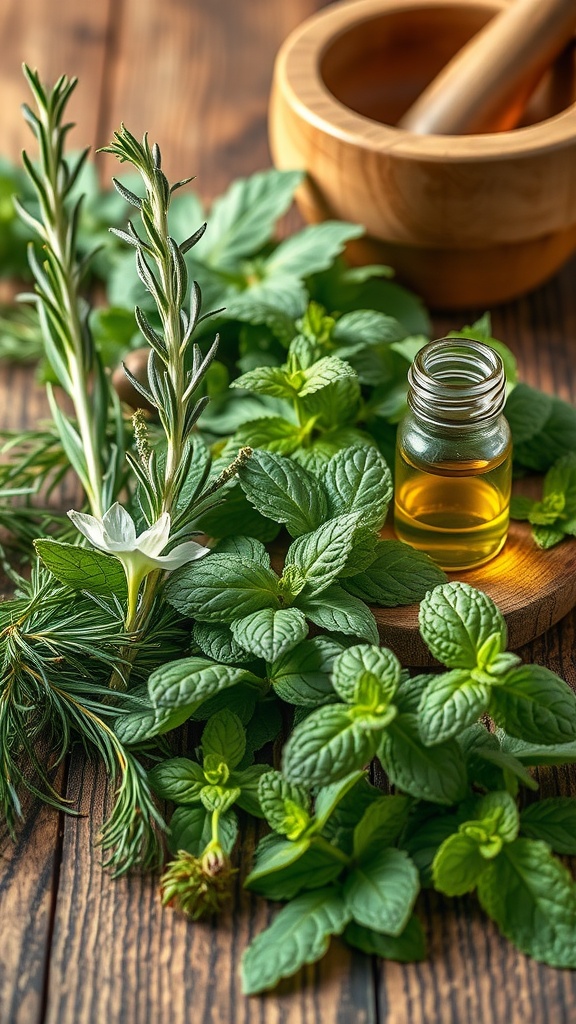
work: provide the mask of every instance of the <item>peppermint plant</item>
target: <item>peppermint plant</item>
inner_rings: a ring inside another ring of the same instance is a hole
[[[576,452],[563,456],[548,471],[544,477],[542,499],[536,500],[521,496],[512,496],[510,514],[513,519],[526,520],[531,524],[533,537],[540,548],[547,549],[554,546],[567,536],[574,536],[576,532]]]

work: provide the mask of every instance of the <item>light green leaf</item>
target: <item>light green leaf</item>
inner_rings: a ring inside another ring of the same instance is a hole
[[[530,805],[521,812],[520,819],[521,831],[533,839],[541,840],[547,843],[559,854],[576,855],[576,799],[572,797],[556,797],[540,800]]]
[[[435,588],[421,603],[419,617],[420,631],[432,654],[440,661],[451,668],[475,668],[478,662],[478,653],[483,644],[495,635],[499,641],[493,652],[494,656],[505,649],[507,633],[505,622],[499,610],[487,595],[462,582],[452,582]]]
[[[483,909],[496,922],[502,933],[522,951],[536,960],[561,968],[576,968],[576,886],[568,871],[550,852],[549,847],[544,843],[528,839],[519,839],[503,848],[501,855],[491,862],[479,881],[478,896]]]
[[[301,642],[298,647],[284,654],[275,661],[270,674],[270,680],[274,687],[275,691],[282,700],[295,705],[312,707],[337,699],[331,683],[331,673],[334,660],[342,650],[341,645],[326,637],[315,637]]]
[[[295,565],[302,573],[306,581],[305,594],[312,596],[324,591],[336,577],[344,566],[352,548],[354,536],[357,528],[357,516],[353,514],[338,517],[330,520],[311,533],[299,537],[291,544],[286,555],[285,566]]]
[[[260,843],[257,850],[254,868],[246,880],[245,887],[270,900],[287,900],[292,899],[303,890],[321,888],[333,881],[342,871],[343,864],[336,851],[332,854],[330,845],[308,838],[292,842],[275,835],[267,835]]]
[[[201,621],[229,622],[263,608],[278,608],[278,578],[272,570],[234,555],[222,554],[212,554],[202,559],[191,563],[168,580],[165,591],[167,600],[183,614],[193,616]]]
[[[343,651],[334,662],[333,671],[333,686],[343,700],[350,704],[358,702],[358,680],[367,674],[373,677],[376,681],[379,700],[386,703],[392,699],[400,680],[401,666],[395,655],[387,648],[381,648],[370,645],[356,645]]]
[[[163,799],[170,800],[180,804],[187,804],[199,802],[201,789],[205,786],[206,782],[202,768],[198,763],[186,758],[180,757],[162,762],[154,767],[149,774],[150,783],[155,793]]]
[[[355,858],[370,856],[378,850],[393,845],[406,822],[411,804],[410,798],[398,795],[392,796],[383,796],[368,806],[354,831],[353,850]]]
[[[381,958],[406,963],[425,961],[426,955],[426,938],[419,918],[413,913],[402,933],[398,936],[387,935],[353,922],[347,925],[343,935],[344,940],[350,945],[369,955],[375,955]]]
[[[290,381],[290,375],[285,368],[277,366],[261,366],[247,372],[229,383],[231,388],[241,389],[282,399],[292,400],[296,397],[298,390]]]
[[[225,814],[237,800],[241,792],[240,788],[236,787],[230,788],[219,785],[205,785],[200,792],[200,797],[202,804],[208,812],[212,813],[217,811],[221,814]]]
[[[419,729],[423,742],[428,746],[436,744],[457,735],[464,729],[474,723],[487,708],[490,697],[490,686],[472,681],[468,669],[455,669],[449,672],[432,677],[422,695],[419,707]]]
[[[378,543],[375,557],[370,566],[360,573],[345,581],[344,585],[348,592],[364,600],[382,607],[393,607],[420,601],[428,591],[445,581],[445,575],[425,553],[417,551],[402,542],[394,540],[385,540]]]
[[[210,211],[209,226],[204,236],[195,248],[195,256],[212,266],[235,270],[239,261],[253,254],[272,237],[276,222],[287,210],[291,204],[294,192],[302,177],[301,172],[268,170],[243,179],[236,179],[225,193],[214,201]]]
[[[320,526],[327,517],[327,503],[323,490],[315,477],[293,461],[272,452],[257,450],[239,472],[239,478],[243,489],[250,503],[263,515],[279,523],[285,523],[291,536],[296,537],[314,530]]]
[[[478,803],[474,817],[481,821],[492,834],[499,837],[507,844],[517,839],[519,828],[519,814],[515,799],[506,791],[488,792]]]
[[[497,723],[512,735],[528,741],[553,744],[567,742],[576,738],[576,697],[570,687],[557,675],[543,666],[533,665],[524,665],[507,674],[503,683],[492,689],[490,713]]]
[[[251,536],[232,535],[220,539],[213,549],[215,553],[222,554],[233,554],[245,561],[256,562],[267,568],[270,568],[270,556],[264,544],[260,541]]]
[[[341,704],[323,706],[313,712],[295,728],[284,748],[283,757],[283,771],[289,781],[310,786],[322,786],[335,781],[367,764],[375,753],[380,735],[379,731],[367,730],[362,727],[362,721],[351,716],[352,709]]]
[[[171,818],[168,841],[171,852],[175,854],[180,850],[184,850],[197,857],[201,857],[212,838],[212,817],[203,805],[190,807],[183,806],[177,808]],[[234,847],[238,833],[238,821],[235,813],[231,810],[220,816],[218,824],[219,838],[225,852],[230,855]]]
[[[298,839],[310,822],[310,799],[308,791],[305,787],[295,785],[291,783],[278,771],[268,770],[260,777],[258,790],[260,805],[268,823],[277,833],[288,836],[291,840]]]
[[[242,977],[244,994],[250,995],[271,988],[282,978],[292,975],[301,967],[320,959],[327,950],[331,936],[342,933],[349,919],[349,914],[340,895],[334,888],[322,888],[299,896],[281,910],[270,927],[256,937],[242,958]]]
[[[168,663],[156,669],[149,677],[148,688],[152,702],[160,708],[172,709],[186,707],[192,710],[214,695],[225,689],[242,682],[248,682],[258,686],[262,682],[248,670],[227,665],[220,665],[199,657],[190,657]]]
[[[297,598],[297,603],[308,619],[321,628],[364,639],[371,643],[377,644],[379,640],[378,628],[373,614],[363,601],[347,593],[339,586],[334,584],[318,595],[310,596],[303,594]]]
[[[379,344],[383,342],[388,343],[401,341],[406,336],[406,330],[396,319],[381,312],[369,309],[359,309],[352,312],[344,313],[336,322],[332,335],[332,340],[339,346],[350,346]]]
[[[296,608],[275,609],[267,608],[253,613],[232,623],[231,628],[236,641],[257,657],[272,663],[283,654],[288,652],[307,636],[308,628],[304,613]]]
[[[365,229],[361,226],[337,221],[326,221],[321,224],[308,226],[281,242],[267,261],[265,271],[267,277],[279,275],[291,275],[300,278],[328,269],[343,250],[346,242],[363,234]]]
[[[378,529],[384,522],[392,495],[392,480],[390,470],[377,448],[361,445],[357,445],[338,452],[327,464],[323,477],[328,492],[329,510],[332,517],[357,512],[361,523]]]
[[[157,736],[162,735],[178,727],[191,717],[195,706],[184,705],[175,709],[171,707],[146,709],[120,716],[114,723],[114,731],[117,737],[123,745],[128,746],[139,745]]]
[[[202,735],[202,751],[204,759],[208,755],[215,755],[231,769],[236,768],[243,758],[246,745],[246,737],[244,728],[240,719],[234,712],[226,708],[210,717],[205,726]]]
[[[253,817],[263,818],[263,814],[258,795],[260,778],[266,770],[266,765],[260,764],[254,764],[239,770],[231,771],[227,785],[239,788],[239,794],[236,800],[237,805]]]
[[[343,895],[348,911],[356,923],[392,935],[400,935],[408,923],[420,887],[417,869],[405,851],[392,848],[385,848],[362,859],[346,878],[343,888]]]
[[[307,369],[302,371],[302,382],[298,389],[298,396],[302,399],[308,396],[315,394],[330,385],[348,378],[356,380],[357,376],[350,364],[335,356],[326,356],[314,363]]]
[[[458,832],[446,838],[437,851],[432,866],[432,872],[434,887],[439,891],[449,896],[458,896],[474,890],[487,867],[490,862],[481,855],[479,844],[475,839],[461,832]]]
[[[37,539],[33,542],[37,553],[43,563],[59,581],[75,589],[86,590],[94,594],[115,595],[122,601],[126,594],[126,577],[121,563],[116,559],[98,551],[50,539]]]
[[[382,738],[378,754],[384,768],[393,784],[413,796],[436,803],[451,805],[458,802],[466,797],[467,789],[466,768],[462,753],[454,739],[433,747],[425,747],[420,738],[417,717],[412,714],[403,714],[396,717]]]
[[[360,781],[365,779],[365,771],[354,771],[337,782],[322,787],[318,792],[315,798],[315,808],[314,831],[322,831],[336,809],[349,793],[356,788]]]
[[[576,763],[576,741],[556,744],[531,743],[502,733],[501,738],[503,751],[511,754],[523,764],[534,767],[547,765],[552,766]]]

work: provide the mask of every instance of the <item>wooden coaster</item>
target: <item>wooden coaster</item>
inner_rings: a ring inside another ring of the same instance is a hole
[[[491,561],[478,569],[447,574],[450,580],[461,580],[483,591],[493,599],[504,615],[508,627],[510,648],[515,649],[531,641],[557,622],[576,605],[576,538],[567,539],[547,551],[539,549],[532,538],[530,524],[523,522],[511,522],[508,538],[503,550]],[[437,665],[420,636],[418,628],[418,604],[394,608],[372,608],[377,621],[382,643],[391,648],[405,666],[412,668]]]

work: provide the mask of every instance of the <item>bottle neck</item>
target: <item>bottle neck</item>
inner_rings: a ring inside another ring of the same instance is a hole
[[[487,345],[472,339],[445,338],[429,343],[419,351],[408,373],[409,388],[408,405],[417,419],[431,425],[466,430],[485,425],[501,415],[506,399],[506,383],[503,365],[499,355]]]

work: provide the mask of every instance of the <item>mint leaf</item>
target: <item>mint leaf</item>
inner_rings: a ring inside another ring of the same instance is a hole
[[[327,588],[343,568],[352,548],[354,536],[357,526],[357,515],[344,515],[330,520],[314,531],[299,537],[290,546],[286,556],[285,567],[296,566],[303,575],[306,582],[306,594],[312,596],[320,593]]]
[[[231,664],[251,660],[252,656],[241,645],[236,642],[228,625],[220,623],[213,623],[195,622],[192,633],[194,641],[205,655],[215,661]]]
[[[392,848],[384,848],[361,860],[346,878],[343,888],[343,896],[349,913],[357,923],[391,935],[400,935],[409,920],[420,887],[417,869],[405,851]]]
[[[303,831],[307,828],[310,821],[310,798],[306,788],[292,784],[279,772],[271,770],[262,775],[259,782],[259,798],[261,807],[268,824],[277,832],[293,840],[298,839]]]
[[[334,812],[351,791],[357,792],[358,784],[365,779],[365,771],[355,771],[336,782],[322,787],[318,792],[315,799],[314,831],[323,831]]]
[[[559,543],[564,539],[566,535],[562,529],[548,526],[533,526],[532,533],[534,540],[541,549],[547,550]]]
[[[453,582],[437,587],[425,597],[420,607],[419,620],[421,634],[434,657],[451,668],[475,668],[478,662],[478,653],[484,644],[493,637],[497,639],[493,656],[505,649],[507,634],[505,622],[499,610],[488,596],[465,583]]]
[[[332,341],[343,347],[353,347],[402,341],[406,334],[406,330],[396,319],[379,311],[370,309],[359,309],[352,312],[345,313],[336,321],[332,334]]]
[[[241,762],[245,752],[246,744],[245,730],[239,717],[230,710],[226,708],[210,717],[202,733],[202,752],[204,759],[209,755],[216,756],[230,769],[236,768]]]
[[[479,802],[476,809],[475,817],[483,823],[492,836],[500,837],[507,844],[517,839],[519,828],[519,815],[515,800],[508,791],[488,792]],[[487,856],[490,851],[483,850]]]
[[[333,686],[344,701],[351,704],[359,702],[358,681],[370,675],[374,679],[379,700],[387,703],[392,699],[400,681],[401,666],[396,657],[388,648],[364,645],[357,645],[343,651],[335,660],[333,668]]]
[[[275,609],[265,608],[233,622],[231,627],[235,640],[255,656],[269,662],[273,662],[283,654],[288,652],[307,636],[308,628],[303,612],[295,608]]]
[[[342,932],[349,919],[349,914],[340,895],[332,888],[322,888],[299,896],[281,910],[270,927],[256,937],[242,958],[242,972],[243,992],[248,995],[263,991],[272,987],[282,978],[292,975],[301,967],[320,959],[328,948],[330,937]]]
[[[523,466],[544,473],[563,455],[576,450],[576,410],[569,404],[556,397],[552,397],[550,413],[543,426],[527,440],[522,443],[515,442],[513,428],[514,454],[515,462]],[[511,399],[516,393],[519,386],[512,392]],[[530,389],[532,395],[541,394]],[[540,404],[541,396],[536,400]]]
[[[271,569],[229,554],[211,554],[204,559],[191,563],[168,580],[165,591],[167,600],[183,614],[193,616],[201,621],[228,622],[264,608],[278,608],[278,579]]]
[[[432,866],[432,874],[434,886],[437,890],[449,896],[457,896],[462,895],[475,889],[489,862],[482,856],[478,842],[470,836],[460,831],[446,838],[437,851]]]
[[[149,677],[148,685],[151,701],[160,708],[173,709],[187,707],[191,710],[221,691],[242,682],[249,682],[259,686],[260,680],[249,671],[228,665],[220,665],[199,657],[192,657],[170,662],[156,669]]]
[[[502,684],[493,688],[489,713],[507,732],[524,740],[540,743],[563,743],[575,738],[576,732],[576,697],[570,687],[554,673],[543,666],[533,665],[524,665],[507,673]]]
[[[394,719],[381,739],[378,755],[383,767],[392,783],[412,796],[442,804],[454,804],[465,798],[467,791],[467,782],[465,762],[457,744],[453,739],[432,747],[424,747],[419,735],[417,717],[412,714],[401,714]]]
[[[297,394],[297,388],[291,384],[289,375],[284,367],[274,366],[259,366],[230,382],[230,388],[241,389],[282,399],[293,400]]]
[[[200,798],[200,791],[206,784],[204,773],[200,765],[190,759],[179,757],[162,762],[153,768],[149,774],[150,783],[154,791],[160,798],[174,801],[175,803],[186,804],[198,802]]]
[[[171,818],[168,839],[170,851],[175,854],[180,850],[184,850],[197,857],[201,857],[212,836],[212,815],[201,805],[191,807],[183,806],[177,808]],[[220,842],[225,852],[231,854],[238,835],[238,821],[235,813],[230,810],[219,817],[218,828]]]
[[[515,520],[528,521],[531,511],[536,503],[533,499],[523,496],[517,496],[513,495],[510,504],[510,517]]]
[[[336,356],[324,356],[308,368],[300,372],[302,382],[297,390],[299,398],[303,399],[347,378],[351,378],[355,382],[353,386],[355,393],[357,388],[357,376],[350,364]]]
[[[396,840],[406,822],[411,804],[409,798],[398,795],[392,796],[383,796],[368,806],[354,830],[353,853],[356,858],[370,856],[378,850],[392,845]]]
[[[308,838],[292,842],[270,834],[262,840],[258,847],[255,866],[245,882],[245,887],[270,900],[290,900],[303,890],[322,888],[341,875],[343,865],[335,850],[332,854],[329,844],[321,844]]]
[[[302,440],[302,429],[298,424],[279,416],[265,416],[246,423],[237,430],[230,443],[237,452],[241,447],[248,445],[255,449],[264,449],[290,455],[298,448]]]
[[[363,234],[365,229],[361,226],[337,221],[326,221],[321,224],[308,226],[281,242],[266,263],[265,272],[267,277],[280,274],[291,275],[301,278],[326,270],[331,267],[335,259],[342,251],[346,242]]]
[[[237,268],[238,261],[253,254],[272,237],[276,222],[290,207],[295,189],[302,179],[302,172],[267,170],[243,179],[236,179],[225,193],[213,202],[210,212],[209,228],[194,250],[195,256],[211,266],[232,270]]]
[[[239,472],[239,478],[243,489],[250,503],[263,515],[285,525],[292,537],[296,537],[314,530],[322,524],[327,516],[327,505],[324,493],[315,477],[293,461],[274,453],[257,450]]]
[[[489,703],[491,689],[487,684],[473,682],[467,669],[455,669],[453,671],[432,677],[421,697],[419,708],[419,731],[425,745],[433,745],[457,735],[467,727],[473,724],[486,709]]]
[[[375,644],[379,642],[378,628],[373,613],[361,600],[347,593],[339,586],[334,584],[321,593],[313,596],[303,595],[297,598],[297,603],[308,619],[321,628],[361,638]]]
[[[59,581],[75,589],[86,590],[94,594],[117,595],[121,601],[126,596],[126,578],[122,565],[117,559],[98,551],[50,539],[37,539],[33,542],[37,553],[43,563]]]
[[[247,535],[265,542],[273,540],[279,532],[279,525],[263,517],[249,504],[239,484],[237,484],[226,491],[223,502],[202,515],[198,522],[198,527],[211,538],[226,538],[231,534]],[[244,443],[253,445],[253,441],[240,442],[234,448],[232,458]],[[293,442],[292,450],[299,442],[297,437]],[[287,424],[290,431],[299,429]],[[279,420],[283,425],[287,421]],[[259,556],[255,561],[261,562]]]
[[[552,766],[576,763],[576,740],[571,742],[546,745],[537,742],[531,743],[502,733],[502,747],[505,752],[511,754],[523,764],[531,766]]]
[[[240,770],[231,771],[227,786],[238,788],[239,794],[235,800],[238,806],[254,817],[263,818],[263,814],[259,799],[259,782],[262,775],[266,770],[266,766],[262,764],[254,764]]]
[[[359,512],[362,525],[368,525],[376,529],[383,525],[392,495],[392,480],[390,470],[377,448],[357,445],[337,453],[327,464],[323,478],[328,493],[329,511],[334,517],[348,513]]]
[[[283,771],[290,782],[321,786],[333,782],[368,763],[374,755],[380,735],[378,731],[363,728],[361,719],[353,718],[353,708],[337,704],[318,708],[296,727],[285,745],[283,753]]]
[[[381,958],[405,963],[418,962],[426,959],[426,941],[424,932],[419,918],[413,914],[401,934],[397,936],[388,935],[352,922],[347,925],[343,935],[344,940],[350,945],[369,955],[375,955]]]
[[[543,489],[544,502],[548,498],[562,495],[564,515],[572,517],[576,513],[576,452],[570,452],[555,463],[547,473],[544,480]]]
[[[491,862],[479,881],[478,896],[483,909],[496,922],[502,933],[522,951],[535,959],[557,967],[576,968],[576,887],[569,873],[551,853],[546,844],[528,839],[519,839],[503,848],[501,855]]]
[[[576,855],[576,800],[572,797],[556,797],[541,800],[530,805],[521,812],[520,819],[520,827],[522,832],[534,839],[541,840],[547,843],[559,854]]]
[[[521,382],[514,389],[507,398],[505,413],[512,432],[514,447],[532,439],[541,432],[552,411],[553,398],[541,391]]]
[[[420,601],[430,589],[446,581],[445,575],[425,553],[417,551],[402,542],[394,540],[378,541],[376,552],[376,556],[368,568],[348,579],[343,583],[348,592],[370,603],[385,607],[393,607]]]
[[[136,746],[158,736],[175,729],[191,717],[194,707],[185,705],[175,709],[171,707],[146,709],[129,713],[118,718],[114,724],[114,733],[124,746]]]
[[[315,707],[337,697],[331,683],[331,674],[334,660],[342,649],[341,645],[326,637],[316,637],[302,642],[296,648],[282,655],[275,661],[270,673],[270,680],[278,696],[286,702],[300,706]]]

